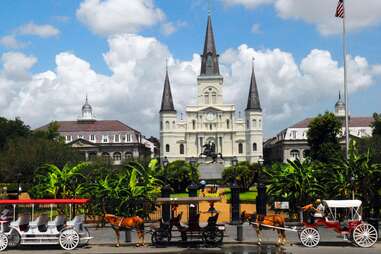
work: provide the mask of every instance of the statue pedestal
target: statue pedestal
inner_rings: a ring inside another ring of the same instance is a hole
[[[199,160],[199,165],[200,179],[207,180],[215,180],[222,179],[222,175],[224,168],[225,167],[223,162],[211,163],[210,164],[206,163],[201,160]]]

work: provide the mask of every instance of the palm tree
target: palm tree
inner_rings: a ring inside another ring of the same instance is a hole
[[[315,166],[309,159],[302,162],[298,159],[294,161],[288,160],[288,164],[275,164],[272,168],[268,168],[264,170],[268,177],[268,183],[269,183],[267,191],[273,200],[284,200],[290,202],[290,210],[293,212],[297,212],[297,207],[303,205],[307,202],[309,202],[318,197],[323,193],[323,187],[317,180],[315,172]]]

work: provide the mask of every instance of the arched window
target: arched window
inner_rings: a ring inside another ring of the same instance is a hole
[[[102,155],[102,159],[106,160],[110,160],[110,154],[106,152],[103,152]]]
[[[257,120],[255,119],[252,120],[253,128],[256,128],[257,126]]]
[[[260,125],[262,125],[262,121],[260,120],[258,120],[258,128],[259,128],[263,127]]]
[[[165,150],[167,153],[170,152],[170,146],[171,145],[167,144],[166,143]]]
[[[175,121],[173,121],[172,124],[172,129],[175,129],[176,125],[175,127]]]
[[[165,127],[167,130],[170,129],[170,125],[169,121],[166,121],[165,123]]]
[[[209,94],[207,91],[204,95],[204,102],[205,104],[209,104]]]
[[[132,158],[133,156],[134,155],[130,152],[126,152],[125,154],[125,158],[128,159]]]
[[[244,144],[240,143],[238,145],[238,153],[241,154],[243,153],[243,145]]]
[[[179,148],[180,152],[180,154],[184,154],[184,144],[180,144]]]
[[[247,119],[246,124],[247,129],[251,128],[250,127],[250,121],[248,120]]]
[[[214,91],[212,94],[212,104],[216,104],[216,99],[217,95]]]
[[[230,129],[230,121],[228,118],[226,121],[226,125],[227,129]]]
[[[253,151],[257,151],[257,143],[253,143]]]
[[[192,129],[195,130],[196,128],[196,120],[192,120]]]
[[[160,121],[160,130],[163,130],[163,121]]]
[[[116,161],[121,161],[122,157],[121,159],[121,153],[119,152],[115,152],[113,155],[113,160]]]
[[[300,157],[300,152],[297,150],[293,150],[290,152],[291,158],[295,160],[295,159],[299,159]]]

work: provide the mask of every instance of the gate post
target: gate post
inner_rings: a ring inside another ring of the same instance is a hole
[[[170,204],[168,203],[164,203],[166,204],[162,204],[162,219],[165,221],[169,221],[170,219]],[[162,187],[161,192],[161,197],[164,198],[168,198],[170,197],[171,189],[169,185],[167,183],[166,185]]]
[[[197,192],[198,190],[198,186],[193,181],[188,187],[189,197],[196,197],[198,196]],[[196,216],[198,212],[198,204],[196,203],[194,204],[190,204],[189,209],[189,218]]]
[[[237,183],[235,182],[234,182],[231,187],[231,224],[239,224],[240,220],[240,189]]]
[[[258,182],[258,194],[256,200],[256,206],[257,214],[262,215],[266,215],[266,202],[267,204],[266,198],[267,200],[266,193],[266,187],[264,183],[260,182],[259,184]]]

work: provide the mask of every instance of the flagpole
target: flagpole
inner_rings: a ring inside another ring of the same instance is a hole
[[[342,37],[343,43],[343,48],[344,68],[344,90],[345,110],[345,134],[346,154],[346,159],[349,159],[349,120],[348,101],[348,91],[347,80],[348,82],[347,75],[347,60],[346,55],[347,57],[346,32],[346,17],[347,15],[345,9],[346,11],[345,1],[343,0],[344,8],[343,26],[343,39]]]

